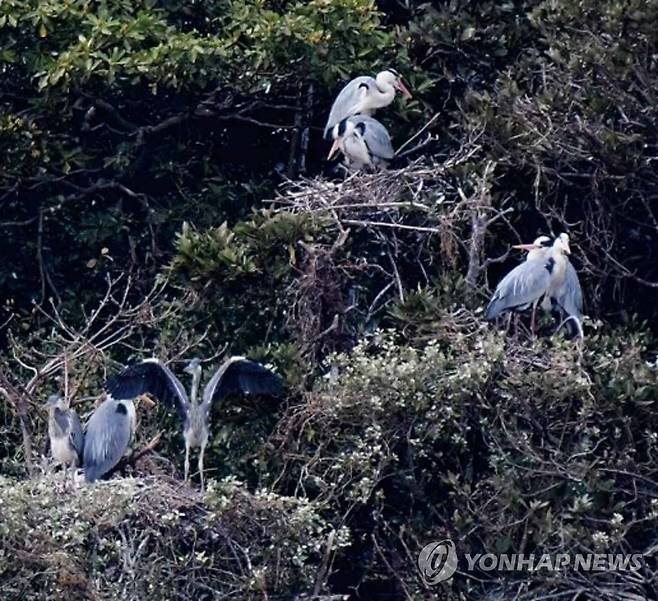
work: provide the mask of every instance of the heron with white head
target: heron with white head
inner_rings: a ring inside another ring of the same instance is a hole
[[[204,454],[209,438],[210,413],[214,403],[234,394],[282,396],[282,378],[262,365],[241,356],[235,356],[226,360],[215,372],[206,385],[200,400],[198,399],[202,373],[201,359],[195,358],[183,370],[192,375],[192,382],[189,397],[180,381],[167,366],[155,358],[147,359],[125,369],[108,382],[108,391],[114,398],[132,398],[148,393],[163,402],[175,405],[183,426],[183,434],[185,442],[185,481],[189,479],[189,466],[190,449],[200,448],[198,464],[201,482],[201,490],[204,490]]]
[[[549,236],[541,235],[535,239],[531,244],[523,244],[513,245],[512,248],[527,251],[526,261],[542,258],[548,253],[552,245],[553,241]]]
[[[59,395],[50,395],[47,400],[45,407],[48,412],[48,433],[50,444],[51,454],[55,462],[61,464],[64,472],[64,479],[66,480],[68,468],[76,468],[80,466],[83,454],[84,437],[79,417],[75,411],[71,409],[65,399]]]
[[[535,311],[538,304],[545,297],[549,297],[563,284],[568,261],[567,256],[570,252],[568,235],[560,234],[548,249],[542,244],[523,245],[519,246],[530,252],[537,251],[533,258],[525,261],[508,273],[498,285],[485,312],[486,319],[491,320],[506,312],[523,311],[529,307],[533,309],[531,324],[531,332],[535,332]]]
[[[332,106],[324,131],[324,139],[330,139],[333,128],[344,119],[357,114],[370,116],[378,109],[387,106],[393,102],[397,91],[401,92],[407,99],[412,97],[401,76],[396,70],[389,68],[377,74],[375,78],[368,76],[361,76],[352,80],[342,88]]]
[[[585,336],[582,328],[583,312],[583,297],[582,288],[576,271],[570,260],[566,258],[564,277],[554,282],[542,305],[545,310],[556,310],[562,320],[558,327],[558,331],[564,325],[572,336],[578,335],[581,339]],[[568,242],[568,236],[565,232],[557,236]]]
[[[389,133],[385,127],[374,118],[365,116],[355,116],[344,119],[333,128],[332,133],[334,141],[328,156],[328,161],[339,149],[344,156],[346,164],[350,169],[361,169],[365,167],[374,168],[386,167],[394,156],[394,151]]]
[[[518,244],[511,247],[515,249],[526,251],[526,256],[525,261],[530,261],[546,257],[552,245],[553,241],[549,236],[541,235],[529,244]],[[525,311],[532,306],[528,303],[527,305],[518,307],[512,311],[508,311],[508,320],[507,329],[509,329],[511,319],[513,314],[517,314]],[[534,324],[536,313],[536,304],[532,308],[531,324]]]

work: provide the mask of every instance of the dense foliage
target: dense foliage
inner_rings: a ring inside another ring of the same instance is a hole
[[[2,0],[0,9],[0,377],[0,597],[10,599],[220,598],[307,599],[349,594],[354,599],[636,599],[657,597],[652,560],[658,540],[657,444],[658,192],[658,3],[605,0],[439,1],[301,0]],[[274,366],[286,377],[285,400],[235,398],[215,409],[207,465],[214,480],[205,497],[173,480],[182,472],[180,427],[165,408],[140,413],[136,449],[154,440],[154,449],[96,488],[67,487],[45,469],[48,443],[41,403],[52,391],[65,391],[83,419],[91,413],[107,374],[140,357],[157,355],[179,372],[180,360],[242,352]],[[520,330],[512,339],[483,321],[481,309],[498,277],[518,261],[509,244],[567,230],[586,297],[585,343],[563,339],[544,315],[537,340]],[[415,96],[378,112],[401,152],[389,172],[344,176],[323,160],[328,149],[320,134],[333,96],[346,80],[390,66],[402,72]],[[425,543],[447,537],[454,539],[460,552],[640,552],[647,556],[640,573],[458,574],[449,584],[427,588],[416,570],[416,556]]]

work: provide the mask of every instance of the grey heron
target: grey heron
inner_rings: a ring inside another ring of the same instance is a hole
[[[531,329],[534,333],[535,326],[534,321],[536,306],[544,298],[551,298],[562,285],[564,280],[568,261],[566,255],[570,254],[569,241],[567,234],[560,234],[555,240],[550,248],[543,250],[543,246],[525,245],[535,247],[528,249],[537,251],[533,258],[525,261],[516,267],[505,276],[498,285],[485,312],[486,319],[493,320],[504,312],[519,311],[532,307],[533,311],[531,323]]]
[[[547,255],[552,245],[553,241],[549,236],[541,235],[529,244],[523,244],[513,245],[512,248],[526,251],[526,261],[530,261],[543,258]],[[536,305],[532,306],[531,324],[534,324],[536,313]],[[516,313],[524,311],[530,306],[526,305],[527,306],[517,308],[514,312]],[[509,318],[511,319],[513,313],[511,310],[508,314]],[[508,329],[510,324],[508,318]]]
[[[130,399],[117,400],[109,397],[98,406],[89,419],[86,426],[83,459],[83,466],[86,481],[92,483],[112,470],[127,453],[134,437],[136,422],[136,414],[134,402]]]
[[[205,449],[209,438],[209,424],[212,405],[229,395],[238,393],[260,395],[280,396],[282,392],[282,378],[260,364],[240,356],[235,356],[224,361],[207,383],[200,402],[198,396],[202,372],[201,361],[197,358],[193,359],[184,370],[193,376],[189,397],[180,381],[168,367],[155,358],[148,359],[128,367],[113,378],[108,384],[108,391],[114,398],[132,398],[147,393],[166,403],[175,405],[183,424],[183,434],[185,442],[185,480],[189,480],[189,458],[191,448],[200,448],[198,464],[201,482],[201,489],[204,490],[204,469],[203,462]]]
[[[579,335],[582,339],[583,298],[581,285],[576,270],[567,258],[564,278],[556,283],[551,295],[546,295],[542,302],[542,308],[549,312],[553,310],[557,312],[562,320],[558,328],[558,331],[564,324],[571,335]],[[540,236],[530,244],[519,244],[512,247],[528,251],[526,260],[532,260],[547,256],[553,241],[547,236]]]
[[[50,443],[51,455],[56,462],[62,465],[65,481],[69,466],[74,469],[80,465],[83,453],[84,437],[79,417],[75,411],[69,407],[64,398],[59,395],[50,395],[46,402],[46,408],[48,412],[48,434]]]
[[[562,284],[556,291],[552,299],[560,310],[564,321],[559,326],[566,325],[571,334],[576,334],[583,338],[584,336],[582,325],[583,313],[583,298],[581,285],[576,271],[572,264],[569,262],[566,269],[565,278]]]
[[[333,128],[344,119],[357,114],[372,115],[375,110],[389,105],[394,100],[396,91],[400,91],[407,99],[412,97],[398,72],[389,68],[377,74],[375,78],[368,76],[361,76],[352,80],[342,88],[332,106],[324,131],[324,138],[329,140]]]
[[[584,336],[582,325],[583,315],[583,295],[581,285],[576,271],[571,262],[567,260],[564,277],[554,288],[551,293],[550,300],[552,307],[557,309],[562,321],[558,327],[558,331],[564,324],[571,335],[577,335],[582,339]]]
[[[353,116],[343,120],[333,128],[332,133],[334,140],[333,145],[328,156],[328,161],[340,149],[345,157],[347,166],[356,169],[366,167],[385,167],[394,156],[394,151],[389,133],[381,123],[372,117],[362,116]]]

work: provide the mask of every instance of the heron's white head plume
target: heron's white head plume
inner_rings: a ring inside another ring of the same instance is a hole
[[[527,255],[526,260],[534,260],[543,258],[550,249],[552,245],[552,241],[550,237],[543,235],[538,237],[533,241],[532,246]]]
[[[551,239],[547,236],[543,235],[536,238],[532,243],[528,244],[523,244],[513,245],[512,249],[513,248],[526,251],[530,254],[533,251],[543,250],[550,247],[552,243]]]
[[[549,248],[551,245],[551,240],[550,236],[542,235],[538,237],[533,241],[533,245],[544,248]]]

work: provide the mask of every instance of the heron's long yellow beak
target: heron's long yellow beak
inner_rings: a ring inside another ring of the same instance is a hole
[[[400,80],[398,80],[395,85],[395,86],[402,94],[405,98],[410,99],[412,98],[412,95],[404,83]]]
[[[528,244],[523,244],[513,245],[512,248],[527,251],[529,251],[542,248],[541,246],[534,244],[530,243]]]
[[[338,151],[339,147],[339,138],[335,139],[333,143],[329,153],[327,157],[327,160],[331,160],[332,156]]]

